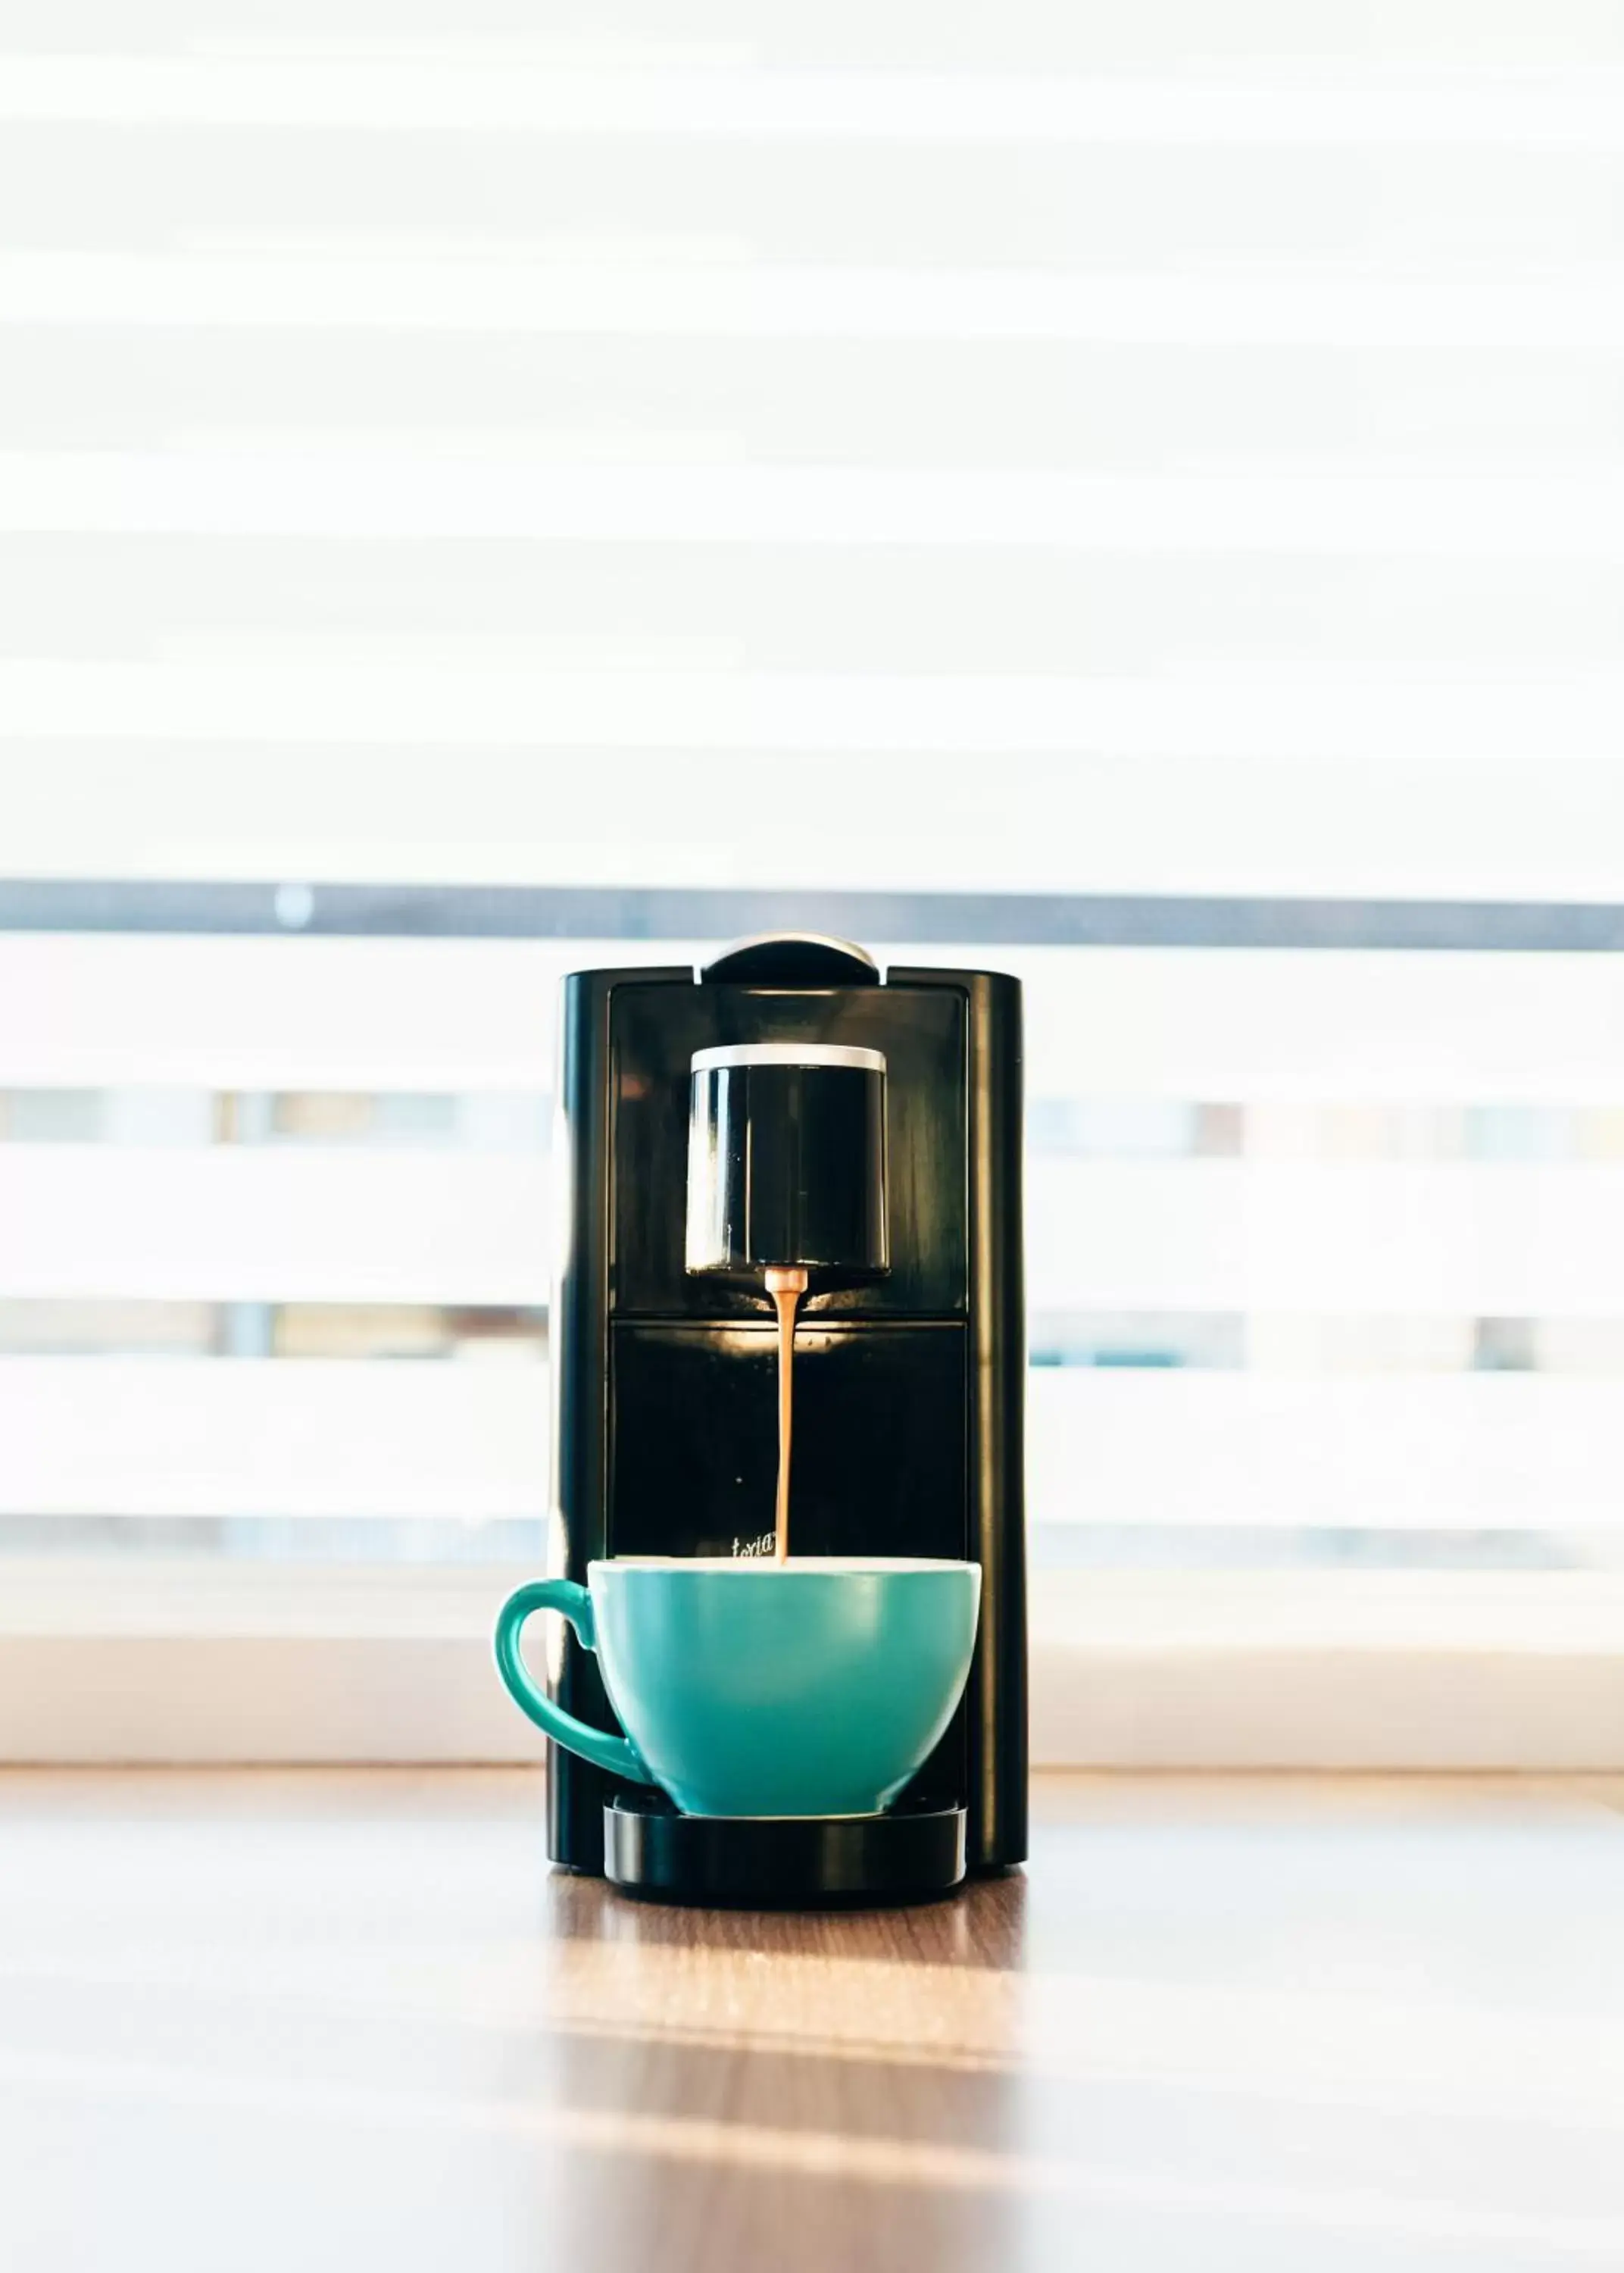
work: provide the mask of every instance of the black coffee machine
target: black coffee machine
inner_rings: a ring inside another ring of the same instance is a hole
[[[966,1695],[946,1736],[899,1802],[882,1817],[825,1821],[691,1819],[647,1788],[620,1784],[573,1754],[550,1745],[549,1851],[555,1862],[666,1901],[797,1903],[921,1897],[1026,1857],[1027,1719],[1024,1583],[1021,991],[1015,979],[986,972],[878,966],[863,949],[832,939],[787,934],[742,942],[704,966],[583,971],[564,981],[558,1096],[563,1119],[552,1348],[555,1491],[550,1571],[583,1583],[594,1557],[771,1553],[778,1447],[775,1320],[763,1275],[770,1264],[807,1273],[796,1339],[790,1533],[794,1553],[972,1558],[983,1566],[980,1631]],[[558,1628],[550,1685],[568,1711],[606,1729],[617,1727],[595,1657]]]

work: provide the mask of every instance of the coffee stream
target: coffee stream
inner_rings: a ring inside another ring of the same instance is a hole
[[[775,1303],[777,1317],[779,1449],[774,1559],[784,1563],[789,1554],[789,1504],[793,1412],[793,1363],[796,1312],[800,1298],[807,1288],[808,1274],[805,1269],[768,1267],[765,1274],[766,1289]]]

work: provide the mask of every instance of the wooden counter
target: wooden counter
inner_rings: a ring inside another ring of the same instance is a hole
[[[11,1773],[0,1778],[0,2264],[18,2273],[281,2273],[732,2269],[1244,2269],[1249,2273],[1624,2265],[1624,1782],[1044,1779],[1029,1871],[929,1909],[818,1917],[645,1909],[544,1866],[539,1779],[524,1771]]]

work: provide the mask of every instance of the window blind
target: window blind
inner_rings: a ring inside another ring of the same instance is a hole
[[[1619,196],[1624,184],[1624,31],[1592,5],[1328,7],[775,6],[352,0],[66,0],[0,39],[0,1546],[432,1558],[531,1552],[546,1510],[547,1137],[555,981],[575,964],[700,954],[721,919],[868,908],[881,956],[1016,968],[1029,986],[1031,1503],[1040,1560],[1615,1564],[1624,1412],[1624,543]]]

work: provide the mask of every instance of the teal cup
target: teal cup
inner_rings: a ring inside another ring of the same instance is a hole
[[[963,1691],[975,1645],[981,1568],[965,1561],[791,1557],[782,1564],[758,1558],[610,1560],[590,1563],[587,1587],[552,1579],[521,1587],[501,1609],[494,1634],[498,1669],[516,1703],[550,1737],[618,1778],[662,1788],[684,1813],[707,1817],[861,1817],[880,1812],[896,1798],[943,1734]],[[534,1681],[520,1653],[527,1619],[543,1609],[561,1612],[597,1659],[624,1736],[594,1729],[564,1710]]]

